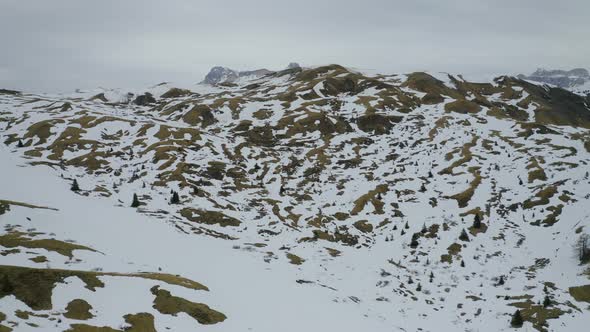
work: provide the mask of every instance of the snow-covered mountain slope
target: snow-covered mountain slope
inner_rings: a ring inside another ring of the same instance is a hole
[[[335,65],[309,69],[293,68],[229,85],[197,86],[192,92],[162,85],[126,99],[98,98],[92,93],[64,96],[36,95],[7,91],[0,94],[0,130],[2,137],[1,204],[3,232],[0,280],[7,286],[0,293],[0,311],[7,316],[1,324],[19,330],[36,329],[26,323],[38,324],[43,330],[64,330],[76,323],[65,308],[76,297],[87,301],[94,317],[77,323],[116,329],[153,320],[156,330],[275,331],[323,330],[356,331],[496,331],[511,330],[510,318],[518,307],[529,329],[579,332],[590,317],[587,265],[580,265],[573,247],[580,236],[589,231],[590,176],[590,119],[589,100],[575,93],[504,76],[487,83],[472,83],[448,74],[366,75]],[[36,273],[70,273],[57,279],[49,305],[35,306],[22,291],[37,288],[24,282],[14,287],[14,273],[31,273],[18,267],[35,268]],[[105,283],[94,291],[84,288],[84,278]],[[181,311],[195,313],[195,303],[205,303],[194,319]],[[210,291],[195,288],[190,280],[203,283]],[[114,306],[106,298],[126,297]],[[29,204],[59,209],[31,209]],[[33,312],[28,319],[18,310]],[[69,190],[75,180],[80,190]]]

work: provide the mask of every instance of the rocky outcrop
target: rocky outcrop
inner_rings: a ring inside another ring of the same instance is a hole
[[[226,67],[214,66],[206,76],[203,83],[212,85],[226,83],[232,83],[236,81],[240,78],[256,78],[264,76],[274,72],[266,69],[261,69],[246,71],[238,71]]]
[[[133,103],[140,106],[144,106],[155,103],[157,101],[156,100],[151,93],[147,92],[145,94],[137,96],[134,100]]]
[[[522,74],[518,75],[518,78],[523,79],[555,85],[564,88],[572,88],[583,85],[588,82],[590,82],[590,73],[585,68],[576,68],[571,70],[554,70],[538,69],[532,74],[528,76]]]
[[[205,77],[203,83],[210,84],[212,85],[222,83],[229,82],[233,82],[238,79],[239,75],[238,72],[227,67],[215,66],[209,72]]]

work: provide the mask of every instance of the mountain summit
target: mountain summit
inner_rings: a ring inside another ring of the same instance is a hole
[[[246,80],[258,78],[270,74],[277,72],[266,69],[249,70],[245,71],[239,71],[225,67],[220,66],[216,66],[211,69],[202,82],[206,84],[213,85],[227,83],[234,83],[240,79]],[[297,69],[301,68],[299,64],[294,62],[288,63],[287,69]]]
[[[262,69],[246,71],[240,71],[234,70],[226,67],[218,66],[214,66],[205,77],[203,83],[212,85],[224,83],[232,83],[236,82],[239,78],[257,78],[274,72],[266,69]]]

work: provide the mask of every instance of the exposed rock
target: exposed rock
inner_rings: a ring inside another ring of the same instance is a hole
[[[555,85],[564,88],[572,88],[583,85],[587,82],[590,82],[590,73],[585,68],[577,68],[570,70],[556,70],[538,69],[529,76],[521,74],[517,78],[523,79]]]
[[[232,82],[238,79],[239,75],[238,72],[227,67],[215,66],[210,71],[206,76],[203,82],[207,84],[211,84],[212,85],[217,84],[223,82]]]
[[[240,78],[257,78],[274,72],[266,69],[262,69],[247,71],[237,71],[226,67],[214,66],[206,76],[203,83],[212,85],[226,83],[232,83],[236,81]]]
[[[147,92],[146,93],[142,95],[138,95],[134,100],[133,103],[140,106],[146,106],[152,104],[156,102],[156,100],[151,93]]]

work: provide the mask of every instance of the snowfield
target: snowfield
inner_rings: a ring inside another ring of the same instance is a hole
[[[92,327],[105,327],[105,331],[303,331],[511,331],[511,317],[518,308],[525,320],[522,331],[583,331],[590,320],[589,265],[580,264],[574,246],[582,234],[590,233],[590,113],[588,100],[577,94],[508,77],[476,84],[445,73],[367,76],[335,65],[309,69],[297,68],[217,86],[199,85],[189,91],[162,85],[128,95],[126,91],[103,90],[66,96],[0,92],[0,278],[0,331],[93,331]],[[74,318],[69,312],[75,298],[88,302],[90,318]],[[59,279],[48,287],[34,278],[42,274],[41,280]],[[179,204],[171,202],[172,192],[179,193]],[[130,207],[135,193],[141,206]],[[147,91],[154,100],[138,99]],[[75,178],[81,190],[70,190]]]

